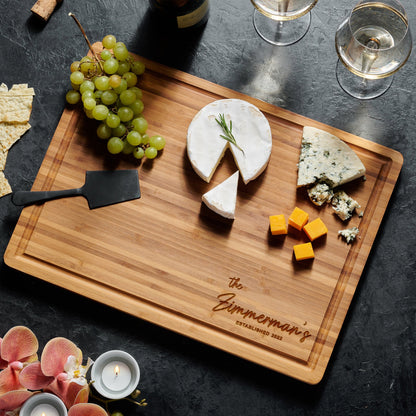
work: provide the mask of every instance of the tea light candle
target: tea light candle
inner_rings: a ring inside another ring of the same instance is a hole
[[[23,405],[20,411],[19,416],[67,416],[67,410],[63,402],[56,396],[52,394],[46,393],[40,393],[34,395],[27,400]]]
[[[123,351],[113,350],[105,353],[98,357],[93,366],[91,372],[92,379],[94,388],[103,396],[110,399],[120,399],[126,397],[133,392],[139,383],[140,375],[140,369],[135,359],[129,354]]]

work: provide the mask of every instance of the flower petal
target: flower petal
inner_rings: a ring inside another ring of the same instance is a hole
[[[101,407],[95,404],[89,403],[80,403],[82,404],[77,404],[70,408],[68,414],[68,416],[108,416],[105,410]]]
[[[75,344],[67,339],[62,337],[58,337],[51,340],[46,344],[42,353],[41,360],[41,366],[43,374],[56,377],[56,376],[64,371],[64,368],[68,358],[71,355],[78,357],[79,355],[79,350]]]
[[[7,368],[0,372],[0,396],[10,391],[16,390],[20,390],[24,389],[21,385],[19,379],[19,372],[13,370],[9,367],[7,367]]]
[[[80,390],[77,395],[74,401],[74,405],[80,403],[87,403],[89,398],[89,388],[90,387],[86,386]]]
[[[8,364],[7,361],[6,361],[1,358],[2,338],[0,338],[0,370],[6,368]]]
[[[7,362],[20,361],[25,358],[36,354],[39,345],[36,337],[32,331],[26,327],[22,326],[16,326],[9,330],[4,337],[1,346],[1,358]]]
[[[22,385],[26,388],[32,390],[40,390],[46,388],[55,378],[50,376],[46,376],[42,373],[41,366],[41,362],[35,362],[25,367],[21,372],[19,378]]]
[[[72,407],[74,405],[78,395],[85,387],[85,386],[79,384],[74,382],[69,382],[68,388],[64,397],[63,400],[67,407],[68,408]],[[88,401],[88,396],[87,399]]]
[[[7,411],[11,411],[21,407],[24,402],[35,393],[24,390],[19,391],[11,391],[6,393],[0,397],[0,410]]]

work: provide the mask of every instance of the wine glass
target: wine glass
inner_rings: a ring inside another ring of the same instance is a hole
[[[338,28],[335,38],[335,44],[339,59],[337,63],[336,73],[338,81],[343,90],[352,96],[361,99],[369,99],[377,97],[384,93],[390,86],[393,80],[392,75],[404,65],[410,55],[412,47],[412,41],[406,13],[402,5],[396,0],[362,0],[356,4],[348,18]]]
[[[307,33],[311,21],[310,10],[314,7],[318,0],[251,0],[255,8],[253,18],[253,24],[258,34],[266,41],[274,45],[283,46],[291,45],[301,39]]]

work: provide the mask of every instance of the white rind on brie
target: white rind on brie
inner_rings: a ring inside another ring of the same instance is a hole
[[[224,99],[212,102],[200,110],[189,125],[187,137],[187,151],[189,159],[194,170],[206,183],[210,181],[227,148],[230,148],[243,180],[246,184],[260,175],[266,167],[270,158],[272,145],[272,138],[270,126],[266,118],[257,107],[245,101],[237,99]],[[224,133],[222,129],[215,120],[219,115],[223,113],[228,126],[232,119],[232,131],[238,145],[242,150],[221,137]]]
[[[234,219],[235,215],[235,212],[237,193],[239,174],[239,171],[237,171],[224,181],[203,195],[202,198],[203,202],[212,210],[218,214],[226,218]]]
[[[359,158],[355,153],[347,144],[337,137],[325,131],[312,127],[306,126],[303,130],[303,136],[298,167],[298,176],[297,187],[313,185],[318,182],[323,182],[334,188],[365,175],[365,167]]]

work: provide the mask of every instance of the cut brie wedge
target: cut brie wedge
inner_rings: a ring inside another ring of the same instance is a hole
[[[298,166],[298,174],[297,187],[308,186],[321,182],[326,183],[331,189],[363,176],[366,171],[364,165],[356,154],[347,144],[337,137],[325,131],[315,128],[306,126],[303,130],[303,136]]]
[[[212,210],[218,214],[226,218],[234,219],[239,175],[239,171],[237,171],[224,181],[203,195],[202,198],[203,202]]]
[[[192,166],[196,173],[206,182],[210,181],[227,148],[229,147],[245,184],[259,176],[267,166],[271,154],[272,138],[270,126],[266,118],[257,107],[245,101],[237,99],[224,99],[212,102],[200,110],[189,125],[187,137],[187,153]],[[225,134],[221,127],[216,121],[220,114],[224,115],[227,125],[232,121],[232,131],[238,147],[220,136]]]

